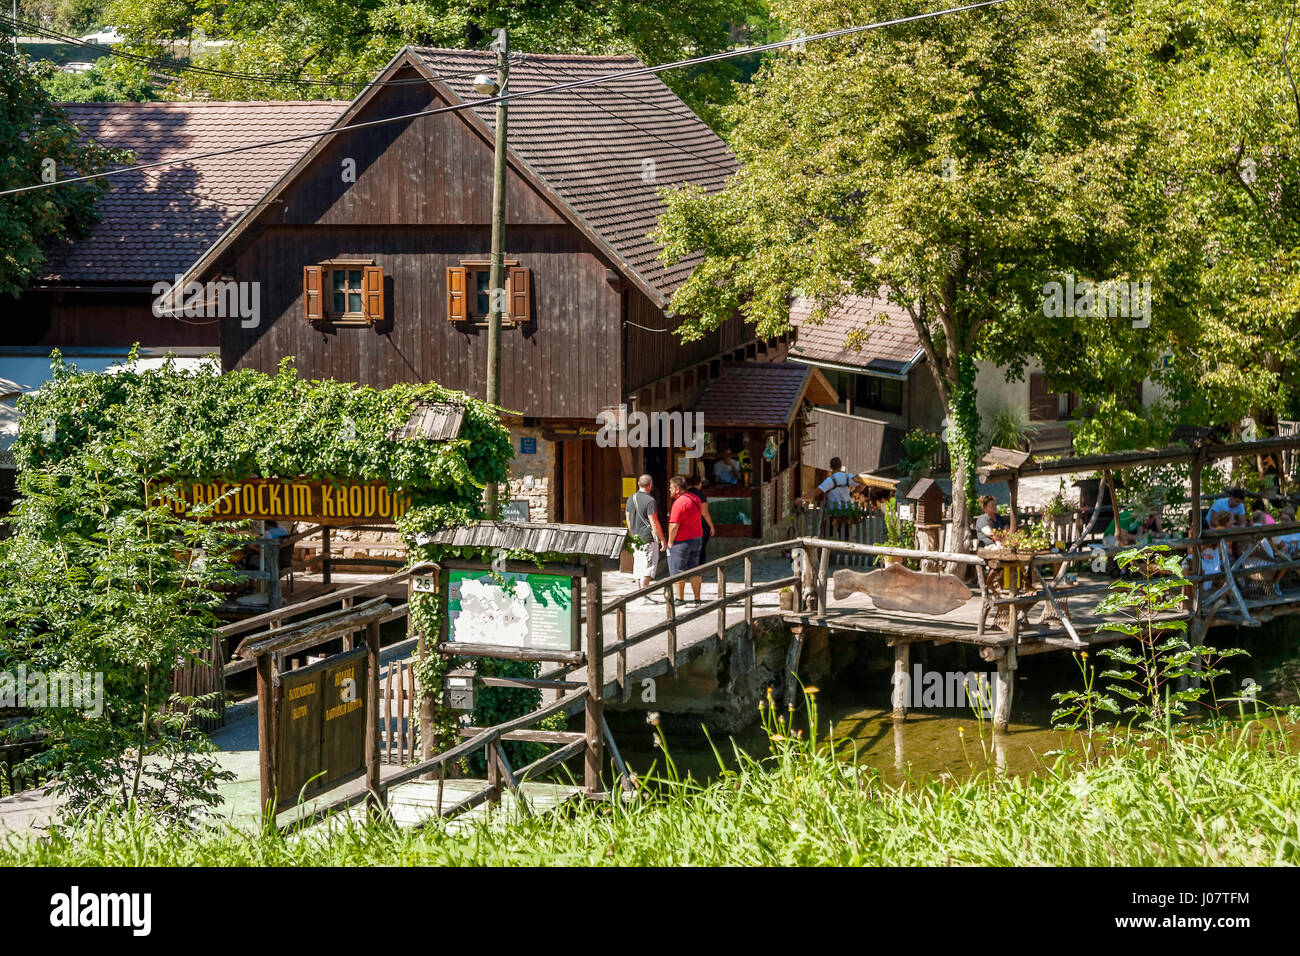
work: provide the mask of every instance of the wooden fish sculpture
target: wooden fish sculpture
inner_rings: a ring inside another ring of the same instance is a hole
[[[965,604],[972,596],[970,588],[953,574],[912,571],[901,564],[893,564],[867,573],[844,569],[833,572],[834,598],[838,600],[859,592],[867,594],[878,609],[929,614],[944,614]]]

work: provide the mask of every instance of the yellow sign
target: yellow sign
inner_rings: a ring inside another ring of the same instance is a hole
[[[212,510],[203,516],[203,520],[267,520],[301,522],[325,525],[343,525],[363,523],[390,523],[405,514],[409,506],[409,498],[403,494],[391,492],[384,483],[340,483],[307,479],[289,480],[256,478],[239,481],[179,482],[172,487],[179,500],[170,502],[175,513],[185,515],[191,506],[213,504]]]

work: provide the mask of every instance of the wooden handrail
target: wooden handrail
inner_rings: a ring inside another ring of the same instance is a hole
[[[220,627],[216,630],[220,637],[231,637],[250,632],[292,616],[325,607],[344,599],[366,596],[377,589],[385,589],[406,580],[413,575],[429,573],[440,569],[436,562],[422,562],[375,581],[340,589],[291,605],[286,605],[274,610]]]
[[[565,695],[527,714],[491,727],[474,737],[416,764],[409,766],[381,781],[380,790],[385,793],[394,786],[415,779],[444,764],[464,757],[500,738],[506,733],[526,727],[556,713],[566,710],[570,705],[585,701],[589,690],[584,687]]]

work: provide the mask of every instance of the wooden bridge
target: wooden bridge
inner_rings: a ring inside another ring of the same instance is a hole
[[[895,718],[905,717],[910,694],[910,648],[915,643],[968,644],[997,667],[994,728],[1006,729],[1019,657],[1055,651],[1073,652],[1125,638],[1094,612],[1112,585],[1111,576],[1089,570],[1100,550],[1110,556],[1123,549],[1096,544],[1096,527],[1110,510],[1097,507],[1072,541],[1051,553],[1023,555],[985,550],[977,554],[880,546],[809,536],[750,547],[628,593],[604,598],[601,559],[590,558],[582,595],[584,642],[580,652],[540,655],[552,668],[537,679],[478,678],[485,685],[538,688],[550,697],[534,712],[491,728],[463,727],[464,740],[442,753],[412,753],[409,734],[416,719],[427,730],[432,708],[427,700],[413,701],[408,673],[398,664],[397,721],[406,729],[394,732],[391,694],[382,696],[375,667],[372,714],[386,724],[364,786],[357,785],[321,808],[339,810],[366,800],[382,805],[405,785],[410,819],[449,816],[509,796],[520,812],[527,812],[528,784],[569,760],[583,757],[583,784],[544,798],[548,806],[572,794],[601,795],[606,770],[624,786],[631,781],[604,718],[604,702],[628,702],[638,678],[676,673],[684,654],[706,642],[719,642],[742,623],[748,635],[758,617],[779,617],[790,629],[784,677],[787,701],[796,699],[801,655],[811,627],[883,642],[894,654],[893,698]],[[1199,644],[1212,624],[1251,625],[1300,610],[1300,563],[1274,542],[1300,530],[1300,522],[1209,531],[1200,520],[1202,469],[1219,458],[1287,453],[1300,446],[1300,436],[1231,445],[1194,444],[1161,450],[1007,466],[990,464],[981,477],[1008,482],[1015,526],[1017,484],[1023,477],[1099,470],[1111,491],[1116,470],[1185,461],[1192,466],[1186,530],[1155,542],[1188,556],[1186,600],[1168,620],[1186,620],[1190,641]],[[293,671],[294,657],[332,640],[351,650],[356,632],[376,633],[380,624],[407,617],[413,577],[439,570],[431,562],[327,593],[222,628],[215,634],[208,665],[177,677],[192,692],[223,687],[225,678],[259,667]],[[507,763],[501,743],[518,739],[557,748],[533,764],[516,769]],[[485,753],[489,777],[477,782],[447,780],[446,766],[477,750]],[[647,604],[646,597],[671,597],[674,585],[699,575],[707,583],[699,605]],[[585,713],[583,732],[541,731],[534,725],[556,713]],[[1219,569],[1203,573],[1199,559],[1207,547],[1219,554]],[[399,761],[379,772],[379,762],[396,739]],[[262,655],[235,654],[235,644],[260,644]],[[865,561],[892,565],[864,574]]]

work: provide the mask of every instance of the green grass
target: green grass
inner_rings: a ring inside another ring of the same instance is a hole
[[[272,831],[251,835],[224,833],[200,838],[137,819],[95,818],[62,836],[11,839],[0,847],[0,864],[130,866],[145,865],[286,866],[575,864],[579,865],[1260,865],[1300,863],[1300,759],[1285,725],[1261,720],[1225,732],[1152,739],[1079,768],[1058,757],[1022,778],[980,770],[964,781],[909,782],[897,787],[883,785],[877,773],[824,746],[776,737],[774,754],[760,761],[738,754],[739,768],[706,785],[660,779],[635,803],[584,803],[562,813],[465,835],[399,830],[383,823],[335,825],[334,831],[286,839]]]

